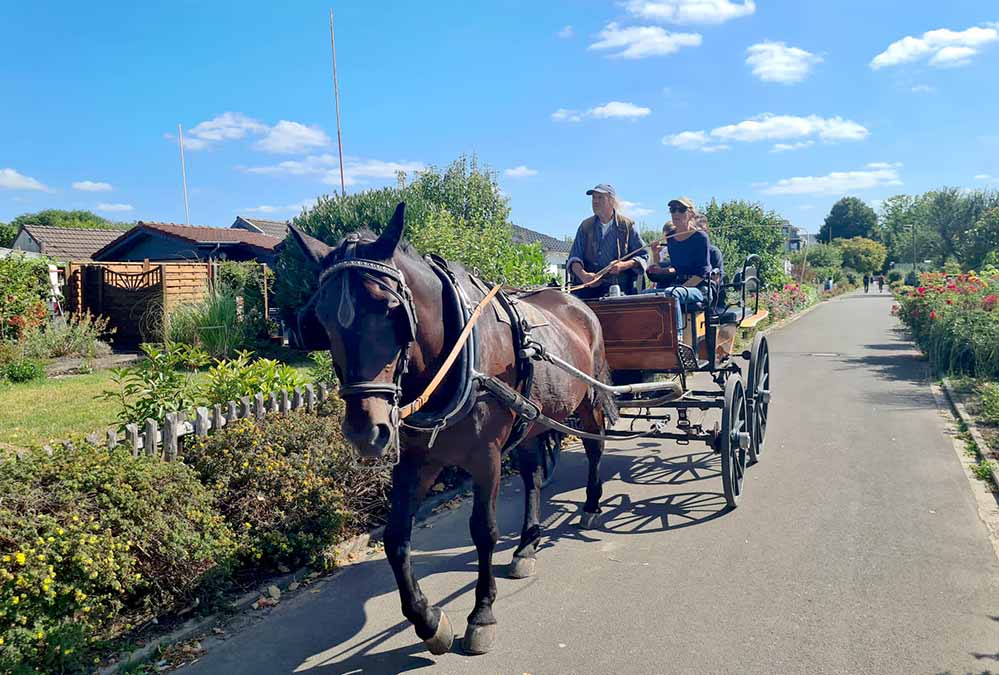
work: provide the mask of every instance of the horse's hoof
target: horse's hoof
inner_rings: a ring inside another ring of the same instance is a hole
[[[468,624],[464,638],[462,642],[462,648],[465,653],[473,655],[485,654],[491,650],[495,642],[497,631],[497,624],[480,625]]]
[[[536,557],[514,557],[512,560],[509,569],[509,578],[516,579],[521,579],[530,577],[535,575],[536,571]]]
[[[450,651],[452,647],[454,639],[454,632],[448,617],[444,611],[440,609],[440,618],[438,626],[434,636],[424,641],[429,651],[434,655],[441,655]]]
[[[588,530],[596,528],[598,523],[599,514],[595,513],[583,512],[580,519],[579,528]]]

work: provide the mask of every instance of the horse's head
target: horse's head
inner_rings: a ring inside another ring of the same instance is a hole
[[[394,260],[404,227],[404,204],[400,202],[389,224],[380,236],[349,235],[334,249],[292,228],[293,235],[302,247],[320,266],[319,286],[313,306],[317,317],[328,335],[333,363],[340,381],[340,394],[347,406],[343,426],[344,435],[363,457],[379,457],[389,448],[398,432],[398,405],[401,394],[400,381],[416,331],[416,316],[411,294],[402,271]]]

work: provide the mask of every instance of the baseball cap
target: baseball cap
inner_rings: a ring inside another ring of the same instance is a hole
[[[679,204],[684,206],[691,211],[696,211],[694,203],[690,198],[685,196],[681,196],[673,199],[668,202],[668,206],[672,206],[674,204]]]
[[[607,184],[599,184],[585,193],[589,196],[595,193],[610,194],[608,195],[616,196],[616,191],[611,185]]]

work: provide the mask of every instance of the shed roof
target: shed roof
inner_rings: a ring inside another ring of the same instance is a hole
[[[41,225],[29,225],[22,226],[22,231],[26,232],[38,243],[42,253],[47,256],[60,261],[74,261],[91,260],[95,253],[124,234],[123,230],[84,229],[65,228]]]
[[[242,244],[271,253],[283,242],[280,238],[241,229],[200,226],[190,226],[171,223],[163,223],[139,221],[137,225],[127,232],[118,240],[110,243],[94,253],[95,257],[105,257],[113,250],[143,234],[164,235],[200,245],[211,245],[215,244],[232,245]]]
[[[236,220],[231,227],[237,229],[246,229],[267,235],[284,239],[288,232],[288,223],[285,221],[277,221],[241,216],[237,216]]]
[[[513,225],[514,233],[513,238],[515,242],[527,244],[539,243],[544,251],[562,253],[569,253],[571,249],[571,244],[567,242],[533,230],[517,225]]]

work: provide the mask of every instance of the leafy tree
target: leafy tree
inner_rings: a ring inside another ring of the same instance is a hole
[[[790,260],[797,265],[806,264],[811,268],[839,268],[843,266],[843,253],[840,247],[828,244],[818,243],[808,246],[792,255]]]
[[[390,218],[398,202],[406,201],[406,235],[422,253],[437,252],[452,260],[477,268],[488,278],[519,284],[543,283],[544,260],[539,248],[513,243],[507,199],[499,190],[496,173],[479,165],[477,159],[462,156],[443,169],[431,166],[420,172],[407,187],[401,179],[397,187],[368,190],[345,196],[321,196],[315,205],[294,219],[294,224],[307,233],[331,245],[336,245],[345,234],[366,228],[378,234]],[[283,246],[276,264],[275,298],[289,319],[314,291],[316,266],[304,256],[297,246]]]
[[[859,198],[853,197],[844,197],[835,203],[819,232],[818,240],[828,242],[832,238],[870,237],[875,233],[877,226],[877,213]]]
[[[107,220],[87,210],[71,210],[48,209],[35,213],[22,214],[13,219],[10,224],[17,231],[23,225],[40,225],[73,229],[128,229],[133,225],[129,223],[119,223]]]
[[[726,202],[720,205],[713,198],[704,213],[708,220],[710,241],[720,248],[725,259],[726,273],[731,276],[749,254],[758,254],[763,260],[764,278],[766,282],[783,280],[784,239],[781,228],[785,219],[773,211],[765,211],[759,203],[738,200]]]
[[[862,273],[871,273],[880,271],[884,266],[888,250],[884,244],[862,237],[856,237],[851,239],[837,240],[838,246],[842,252],[843,266],[854,269]]]
[[[9,224],[0,222],[0,247],[7,248],[11,248],[16,235],[17,229]]]
[[[977,221],[972,229],[967,233],[968,245],[968,267],[972,269],[980,269],[987,266],[999,266],[999,208],[992,208],[984,213]]]

